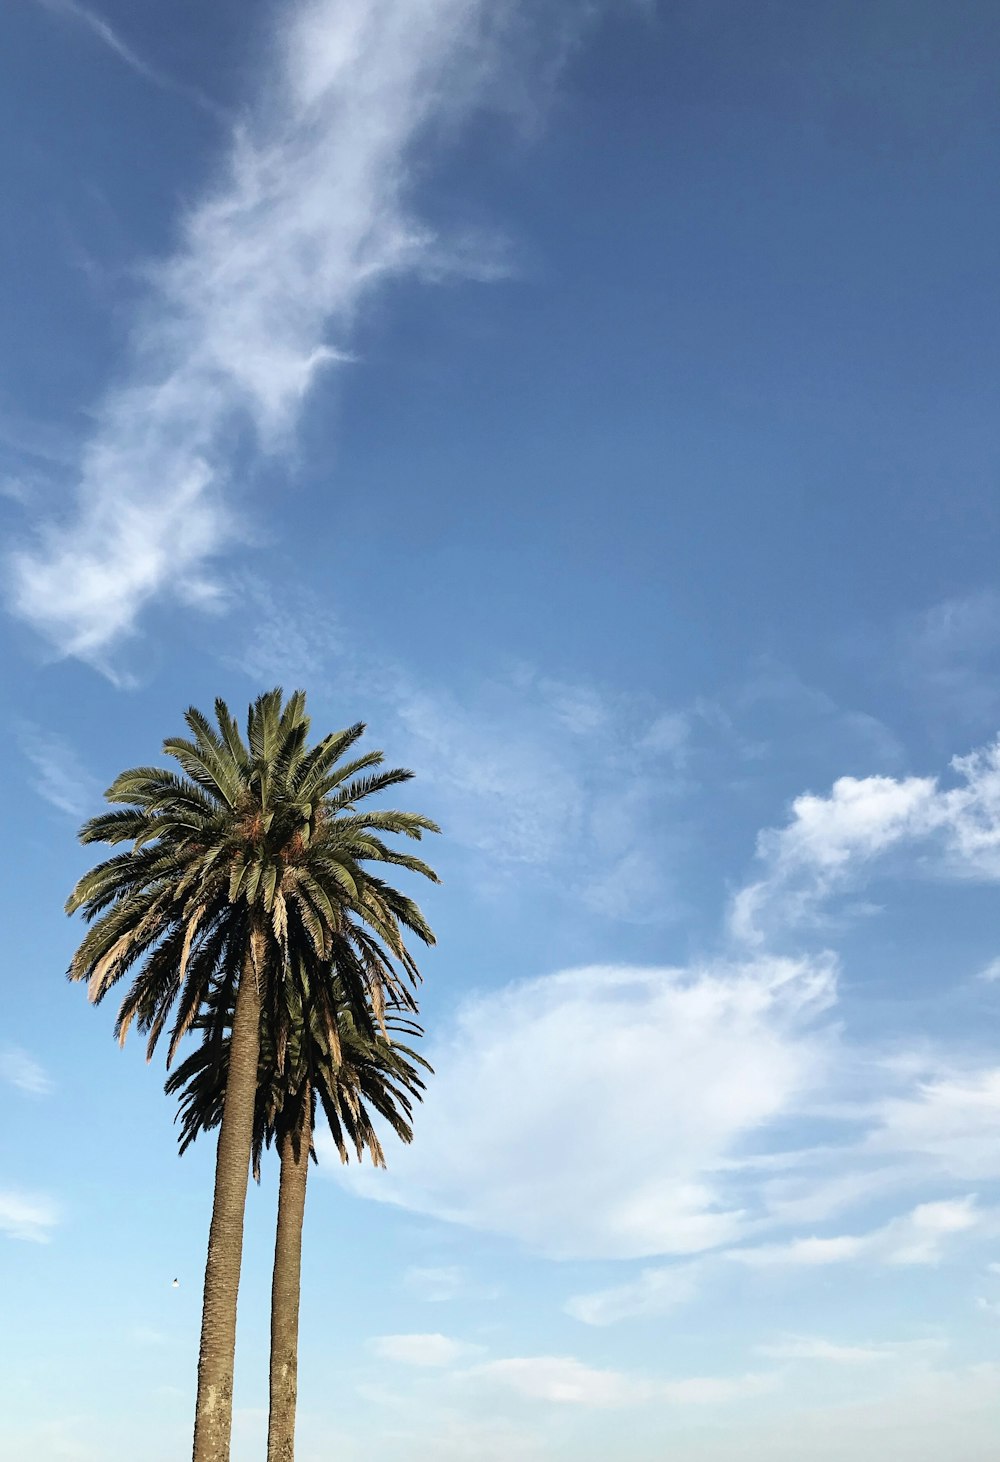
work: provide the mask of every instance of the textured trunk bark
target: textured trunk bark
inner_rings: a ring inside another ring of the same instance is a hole
[[[279,1194],[271,1312],[270,1397],[267,1462],[294,1462],[294,1440],[297,1394],[297,1353],[302,1237],[311,1135],[311,1104],[308,1083],[302,1097],[302,1113],[297,1130],[288,1130],[281,1140]]]
[[[248,1183],[259,1059],[263,935],[256,929],[251,935],[251,955],[241,977],[234,1014],[224,1109],[218,1145],[214,1195],[205,1277],[193,1454],[193,1462],[230,1462],[237,1299],[240,1276],[245,1203]]]

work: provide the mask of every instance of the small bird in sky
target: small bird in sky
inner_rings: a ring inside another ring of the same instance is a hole
[[[179,1280],[175,1277],[172,1282],[172,1288],[179,1288]]]

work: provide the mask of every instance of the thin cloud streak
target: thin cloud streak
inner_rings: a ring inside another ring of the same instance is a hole
[[[752,1268],[795,1267],[822,1267],[864,1259],[883,1264],[905,1266],[933,1265],[939,1263],[954,1236],[996,1227],[996,1213],[978,1208],[975,1194],[963,1198],[920,1204],[913,1210],[868,1233],[819,1237],[798,1238],[786,1243],[731,1250],[727,1257]]]
[[[352,323],[364,298],[386,277],[426,269],[439,273],[446,262],[441,244],[410,218],[408,203],[414,150],[432,127],[471,103],[489,79],[496,35],[509,6],[488,7],[483,0],[305,0],[285,13],[275,41],[274,85],[249,122],[235,132],[217,183],[183,220],[180,248],[151,275],[151,294],[133,333],[130,368],[98,409],[96,427],[83,452],[75,504],[62,520],[40,526],[37,542],[13,555],[10,590],[11,607],[65,655],[76,655],[107,670],[109,653],[149,603],[163,597],[210,607],[220,597],[207,567],[220,549],[248,535],[245,513],[230,500],[231,466],[249,434],[270,453],[288,448],[306,395],[320,373],[346,358]]]
[[[46,1071],[28,1052],[17,1046],[6,1046],[0,1053],[0,1078],[23,1093],[34,1096],[48,1095],[52,1090],[52,1083]]]
[[[52,1200],[45,1196],[7,1189],[0,1191],[0,1233],[17,1240],[38,1243],[46,1243],[50,1241],[52,1230],[58,1222],[58,1213]]]
[[[58,810],[76,819],[82,818],[88,811],[92,811],[101,790],[97,781],[82,765],[73,747],[61,736],[44,731],[35,726],[27,725],[21,729],[19,737],[22,751],[34,770],[33,785],[38,794]]]
[[[700,1376],[666,1380],[649,1378],[613,1370],[589,1366],[570,1356],[504,1357],[467,1370],[467,1378],[510,1391],[526,1400],[599,1409],[663,1402],[675,1406],[719,1406],[759,1396],[777,1388],[778,1376],[765,1373],[731,1376]]]
[[[36,0],[37,4],[50,13],[67,18],[85,27],[135,73],[160,89],[189,97],[200,108],[217,119],[227,120],[226,111],[198,89],[175,79],[143,59],[120,35],[102,15],[79,0]]]

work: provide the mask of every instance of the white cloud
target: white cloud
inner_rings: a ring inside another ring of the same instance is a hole
[[[894,849],[926,843],[934,857],[931,868],[941,876],[997,881],[1000,877],[1000,740],[953,759],[950,765],[961,781],[958,786],[943,790],[935,777],[841,777],[826,797],[806,793],[794,800],[789,821],[781,828],[765,829],[758,837],[757,858],[764,866],[764,876],[739,890],[730,909],[730,929],[739,940],[761,946],[771,934],[815,920],[824,899],[855,884],[877,860]]]
[[[730,916],[731,929],[737,938],[753,944],[764,944],[766,927],[775,920],[789,926],[808,920],[822,900],[848,881],[859,867],[918,829],[936,794],[935,782],[928,778],[896,779],[881,776],[864,778],[844,777],[835,782],[829,798],[804,793],[793,801],[790,821],[783,829],[767,829],[758,836],[757,856],[767,869],[766,877],[741,889],[734,898]]]
[[[726,1257],[753,1268],[826,1266],[864,1259],[879,1263],[904,1266],[937,1264],[943,1258],[950,1241],[957,1235],[983,1229],[996,1221],[995,1214],[979,1208],[974,1194],[963,1198],[924,1203],[878,1228],[862,1234],[799,1238],[786,1242],[732,1250]]]
[[[83,766],[72,746],[61,736],[46,732],[35,726],[27,725],[20,732],[20,742],[23,753],[31,764],[35,774],[33,784],[38,794],[59,810],[78,819],[95,810],[100,790],[98,782]]]
[[[183,219],[180,246],[163,266],[149,270],[150,295],[135,326],[129,367],[95,412],[95,429],[83,452],[74,507],[13,558],[12,607],[63,652],[102,663],[148,602],[164,596],[210,606],[217,594],[207,566],[225,544],[246,534],[245,510],[230,499],[229,465],[247,424],[266,450],[287,445],[309,388],[323,371],[342,360],[358,308],[380,280],[425,266],[441,272],[445,250],[407,215],[414,152],[442,118],[481,98],[507,5],[489,6],[482,0],[300,0],[278,12],[264,95],[234,136],[216,183]],[[76,3],[68,8],[80,19],[92,14]]]
[[[909,626],[909,638],[925,658],[933,659],[940,666],[985,655],[1000,647],[1000,598],[994,589],[954,597],[939,602],[923,613]]]
[[[402,1365],[432,1369],[450,1367],[474,1353],[479,1347],[460,1342],[438,1333],[424,1334],[400,1334],[378,1337],[371,1342],[371,1347],[378,1356]]]
[[[876,1119],[865,1143],[866,1151],[915,1157],[928,1174],[961,1180],[1000,1179],[1000,1146],[997,1142],[997,1132],[1000,1127],[1000,1066],[920,1080],[910,1094],[884,1098],[877,1106]]]
[[[609,1325],[627,1318],[663,1314],[691,1300],[697,1292],[699,1271],[694,1264],[645,1269],[636,1280],[602,1290],[570,1297],[564,1308],[570,1315],[586,1324],[597,1326]]]
[[[46,1095],[52,1091],[52,1083],[46,1071],[30,1054],[18,1047],[11,1046],[0,1050],[0,1078],[28,1095]]]
[[[664,831],[678,788],[671,769],[664,770],[656,754],[645,748],[636,708],[592,686],[554,682],[523,665],[507,676],[493,676],[463,695],[417,687],[407,675],[386,670],[373,687],[370,667],[361,667],[367,694],[379,695],[392,717],[392,741],[431,789],[449,837],[482,854],[488,880],[539,869],[565,897],[601,916],[628,922],[672,922],[680,908],[672,873],[677,851]]]
[[[829,1037],[815,1024],[833,999],[834,975],[830,961],[761,960],[744,965],[672,969],[595,967],[529,980],[468,1000],[460,1009],[451,1035],[428,1054],[437,1072],[419,1117],[419,1143],[396,1154],[390,1171],[337,1173],[339,1180],[365,1195],[514,1238],[554,1256],[619,1257],[691,1253],[734,1241],[744,1228],[745,1213],[728,1204],[714,1169],[745,1140],[789,1112],[826,1077]]]
[[[918,1265],[939,1263],[950,1241],[956,1235],[966,1234],[995,1222],[995,1215],[978,1208],[975,1194],[961,1199],[943,1200],[920,1204],[908,1215],[889,1223],[873,1240],[873,1251],[889,1263],[899,1265]]]
[[[777,1389],[780,1384],[780,1377],[770,1373],[750,1373],[731,1377],[694,1377],[661,1383],[656,1390],[656,1395],[672,1405],[716,1407],[751,1399],[767,1394]]]
[[[692,732],[692,716],[687,712],[675,711],[660,714],[645,733],[641,743],[644,749],[666,757],[680,769],[686,765],[689,758]]]
[[[676,784],[646,748],[634,706],[591,685],[554,681],[523,664],[459,694],[417,686],[407,674],[386,667],[373,678],[369,664],[358,670],[367,693],[381,697],[395,721],[394,738],[438,795],[450,836],[488,856],[493,866],[532,867],[561,864],[560,877],[569,876],[574,893],[612,917],[646,919],[672,912],[666,886],[662,802],[676,793]]]
[[[447,1410],[430,1412],[424,1404],[418,1413],[411,1409],[402,1426],[375,1438],[370,1425],[366,1425],[362,1444],[356,1455],[357,1462],[366,1462],[377,1457],[382,1462],[396,1462],[403,1457],[409,1462],[507,1462],[512,1458],[532,1462],[552,1462],[552,1453],[537,1434],[537,1428],[517,1427],[501,1417],[482,1419]],[[325,1434],[311,1455],[318,1459],[330,1455]],[[338,1460],[344,1454],[338,1449]]]
[[[897,1360],[912,1353],[914,1342],[888,1342],[857,1344],[843,1344],[812,1336],[789,1336],[780,1340],[755,1346],[755,1352],[764,1357],[777,1360],[817,1362],[848,1366],[876,1364]],[[928,1348],[917,1341],[921,1349]]]
[[[574,771],[559,755],[562,739],[544,737],[526,721],[518,731],[508,724],[512,698],[523,708],[525,698],[498,684],[484,688],[482,712],[461,707],[453,698],[399,685],[394,707],[402,732],[425,779],[442,790],[453,835],[493,857],[528,864],[547,863],[557,857],[565,842],[583,836],[586,814],[585,791]],[[510,736],[497,734],[497,715]]]
[[[751,1375],[730,1377],[693,1377],[674,1380],[655,1380],[630,1375],[620,1371],[589,1366],[572,1357],[535,1356],[495,1360],[469,1370],[467,1376],[505,1388],[529,1400],[597,1409],[636,1405],[655,1401],[684,1406],[717,1406],[759,1395],[774,1388],[775,1378],[769,1375]]]
[[[545,884],[545,895],[612,919],[636,923],[671,922],[681,911],[673,874],[679,851],[675,808],[681,785],[660,754],[646,745],[649,708],[593,684],[556,680],[520,663],[457,689],[420,685],[405,668],[351,648],[356,637],[336,627],[329,630],[327,612],[318,600],[301,598],[292,609],[258,586],[240,584],[256,605],[253,634],[235,661],[258,682],[312,683],[314,707],[322,707],[323,684],[339,715],[346,695],[363,699],[377,734],[395,759],[418,768],[429,809],[447,830],[448,840],[476,853],[469,875],[485,898],[506,898],[511,880],[523,875]]]
[[[0,1231],[11,1238],[40,1243],[48,1242],[51,1237],[51,1231],[58,1222],[58,1214],[55,1204],[45,1196],[7,1189],[0,1191]]]
[[[845,1143],[818,1150],[774,1155],[774,1163],[785,1170],[780,1176],[768,1177],[769,1167],[761,1166],[761,1200],[770,1222],[775,1226],[791,1227],[822,1222],[862,1202],[867,1202],[912,1185],[913,1173],[888,1154],[880,1166],[872,1166],[869,1158],[854,1144]],[[866,1109],[858,1118],[869,1119],[870,1114]],[[847,1135],[855,1130],[852,1123]]]
[[[416,1298],[430,1302],[443,1302],[456,1298],[462,1291],[466,1283],[462,1270],[455,1266],[429,1267],[412,1266],[403,1275],[403,1286]]]
[[[664,1447],[657,1455],[670,1457],[672,1462],[840,1462],[882,1462],[889,1457],[914,1462],[994,1462],[1000,1417],[998,1390],[1000,1367],[990,1362],[953,1370],[936,1370],[918,1362],[902,1374],[877,1370],[871,1380],[880,1379],[878,1395],[863,1393],[859,1374],[850,1374],[852,1394],[823,1399],[805,1396],[778,1416],[770,1408],[760,1416],[740,1416],[739,1423]]]
[[[997,685],[997,654],[1000,649],[1000,595],[993,589],[974,592],[942,601],[902,626],[898,644],[889,647],[888,652],[902,670],[907,690],[920,692],[924,717],[934,718],[952,734],[959,720],[980,732],[997,724],[1000,701]]]
[[[979,973],[978,978],[987,983],[994,983],[1000,981],[1000,956],[990,961]]]
[[[824,763],[831,756],[862,759],[876,771],[893,770],[904,761],[903,748],[891,729],[871,714],[840,705],[830,694],[800,679],[792,670],[766,656],[757,661],[752,673],[731,697],[743,756],[750,761],[800,762],[805,754]],[[731,732],[737,728],[730,722]]]
[[[645,1384],[617,1371],[597,1369],[570,1357],[537,1356],[525,1358],[507,1358],[486,1363],[468,1372],[471,1377],[498,1385],[528,1399],[572,1405],[595,1407],[620,1406],[648,1399],[649,1391]]]
[[[173,79],[141,57],[98,11],[78,0],[35,0],[41,7],[55,14],[68,18],[84,27],[135,73],[159,88],[189,96],[201,108],[218,118],[223,110],[197,89]]]
[[[788,1242],[730,1251],[729,1258],[753,1267],[790,1266],[815,1266],[838,1263],[858,1257],[866,1251],[866,1236],[844,1236],[797,1238]]]

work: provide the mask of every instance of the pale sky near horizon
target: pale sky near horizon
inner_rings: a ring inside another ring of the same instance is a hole
[[[63,976],[78,932],[61,905],[87,859],[74,834],[121,766],[152,761],[187,707],[303,684],[318,733],[365,718],[372,743],[417,773],[405,799],[444,827],[429,854],[445,880],[422,899],[440,942],[424,961],[426,1052],[436,1069],[411,1148],[388,1147],[389,1172],[341,1171],[324,1149],[306,1214],[299,1462],[620,1462],[990,1462],[1000,1426],[1000,662],[997,194],[1000,16],[985,0],[758,1],[272,0],[250,8],[233,0],[13,0],[0,10],[0,400],[6,864],[0,1168],[0,1462],[173,1462],[189,1445],[213,1154],[209,1142],[179,1160],[161,1062],[114,1046],[111,1006],[93,1010]],[[238,1350],[234,1462],[262,1455],[274,1162],[249,1200]]]

